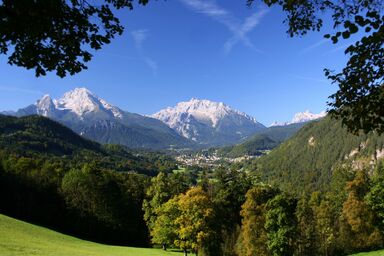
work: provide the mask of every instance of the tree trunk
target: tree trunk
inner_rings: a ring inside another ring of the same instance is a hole
[[[184,256],[187,256],[188,252],[185,248],[184,251]]]

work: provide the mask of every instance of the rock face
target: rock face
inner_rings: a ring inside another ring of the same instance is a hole
[[[164,122],[182,136],[203,145],[225,145],[237,143],[243,140],[258,131],[267,128],[252,117],[244,113],[230,107],[221,102],[215,102],[207,100],[201,100],[193,98],[190,101],[178,103],[175,107],[169,107],[158,112],[151,116]]]
[[[112,143],[125,145],[134,148],[143,148],[160,149],[189,146],[190,142],[181,136],[162,122],[156,119],[133,113],[126,112],[110,104],[97,96],[85,88],[77,88],[66,93],[59,99],[51,99],[50,95],[45,95],[35,103],[14,113],[14,115],[19,116],[31,115],[35,114],[45,116],[62,123],[81,135],[102,143]]]

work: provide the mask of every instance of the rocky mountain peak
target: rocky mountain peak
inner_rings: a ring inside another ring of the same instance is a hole
[[[55,106],[51,97],[47,94],[35,103],[36,107],[36,110],[37,114],[44,116],[50,116],[52,112],[56,111],[55,110]]]
[[[213,139],[217,141],[224,141],[231,137],[229,141],[237,141],[252,134],[255,130],[259,130],[265,128],[252,117],[244,113],[232,108],[221,102],[216,102],[204,99],[191,98],[191,100],[177,103],[175,107],[168,107],[152,115],[153,117],[162,121],[175,130],[182,136],[198,142]]]
[[[291,121],[285,122],[274,122],[269,126],[283,126],[298,123],[302,123],[318,119],[325,117],[327,113],[325,112],[327,111],[323,111],[317,114],[315,114],[309,111],[309,110],[305,110],[307,111],[296,113],[294,116]]]

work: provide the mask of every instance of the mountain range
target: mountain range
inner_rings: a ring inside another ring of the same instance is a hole
[[[225,145],[237,143],[245,139],[256,132],[267,128],[252,117],[244,113],[230,107],[221,102],[214,102],[207,100],[201,100],[193,98],[190,101],[178,103],[175,107],[169,107],[154,114],[153,117],[162,121],[177,132],[182,136],[191,140],[199,144],[212,145]]]
[[[159,120],[141,115],[124,111],[119,108],[108,103],[85,88],[77,88],[66,93],[59,99],[53,99],[48,95],[44,96],[34,104],[21,109],[14,113],[15,116],[23,116],[36,114],[51,118],[69,127],[79,134],[85,137],[102,143],[121,144],[133,148],[143,148],[162,149],[176,147],[189,147],[191,143]]]
[[[120,144],[133,148],[160,149],[169,149],[196,148],[231,145],[241,143],[253,136],[269,129],[254,118],[223,103],[193,98],[189,101],[181,102],[175,106],[163,109],[152,115],[146,116],[125,111],[109,103],[85,88],[75,88],[58,99],[52,99],[49,95],[45,95],[34,104],[30,105],[15,112],[7,111],[2,113],[8,115],[14,115],[19,117],[29,115],[41,115],[62,123],[84,137],[101,143]],[[323,114],[316,115],[308,112],[298,113],[291,122],[280,124],[280,127],[294,123],[306,122],[310,120],[320,118]]]

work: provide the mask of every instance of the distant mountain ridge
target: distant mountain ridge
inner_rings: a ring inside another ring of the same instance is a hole
[[[311,112],[309,110],[305,110],[307,111],[296,113],[290,122],[273,122],[270,126],[270,127],[275,126],[282,126],[300,123],[303,123],[319,119],[325,117],[327,113],[325,112],[327,111],[323,111],[317,114],[315,114]]]
[[[200,144],[213,145],[225,145],[238,143],[258,131],[266,129],[267,128],[252,117],[244,113],[230,107],[221,102],[215,102],[207,100],[203,100],[192,98],[190,101],[182,102],[173,107],[164,108],[151,116],[162,121],[181,135]]]
[[[255,145],[260,145],[259,139],[267,143],[261,145],[277,145],[287,138],[274,138],[267,134],[269,138],[264,138],[256,135],[270,131],[265,126],[252,117],[223,103],[193,98],[189,101],[179,102],[176,106],[163,109],[150,116],[146,116],[125,111],[111,104],[85,88],[76,88],[67,92],[59,99],[53,99],[49,95],[45,95],[35,103],[16,111],[6,111],[0,113],[20,117],[30,115],[39,115],[50,118],[65,125],[84,137],[103,143],[120,144],[132,148],[155,149],[192,149],[232,145],[245,142],[256,136],[254,142],[246,144],[249,149]],[[291,122],[281,123],[274,123],[275,127],[281,127],[296,123],[302,123],[323,117],[326,113],[314,114],[307,111],[295,115]],[[290,136],[295,129],[276,128],[280,131],[273,134],[284,134],[286,129]]]
[[[74,90],[67,92],[59,99],[52,99],[49,95],[45,95],[35,103],[14,113],[15,116],[38,115],[48,117],[65,125],[84,137],[103,143],[121,144],[133,148],[144,148],[157,149],[180,148],[190,146],[190,142],[175,132],[162,122],[156,119],[124,111],[117,107],[110,104],[85,88],[75,88]]]

